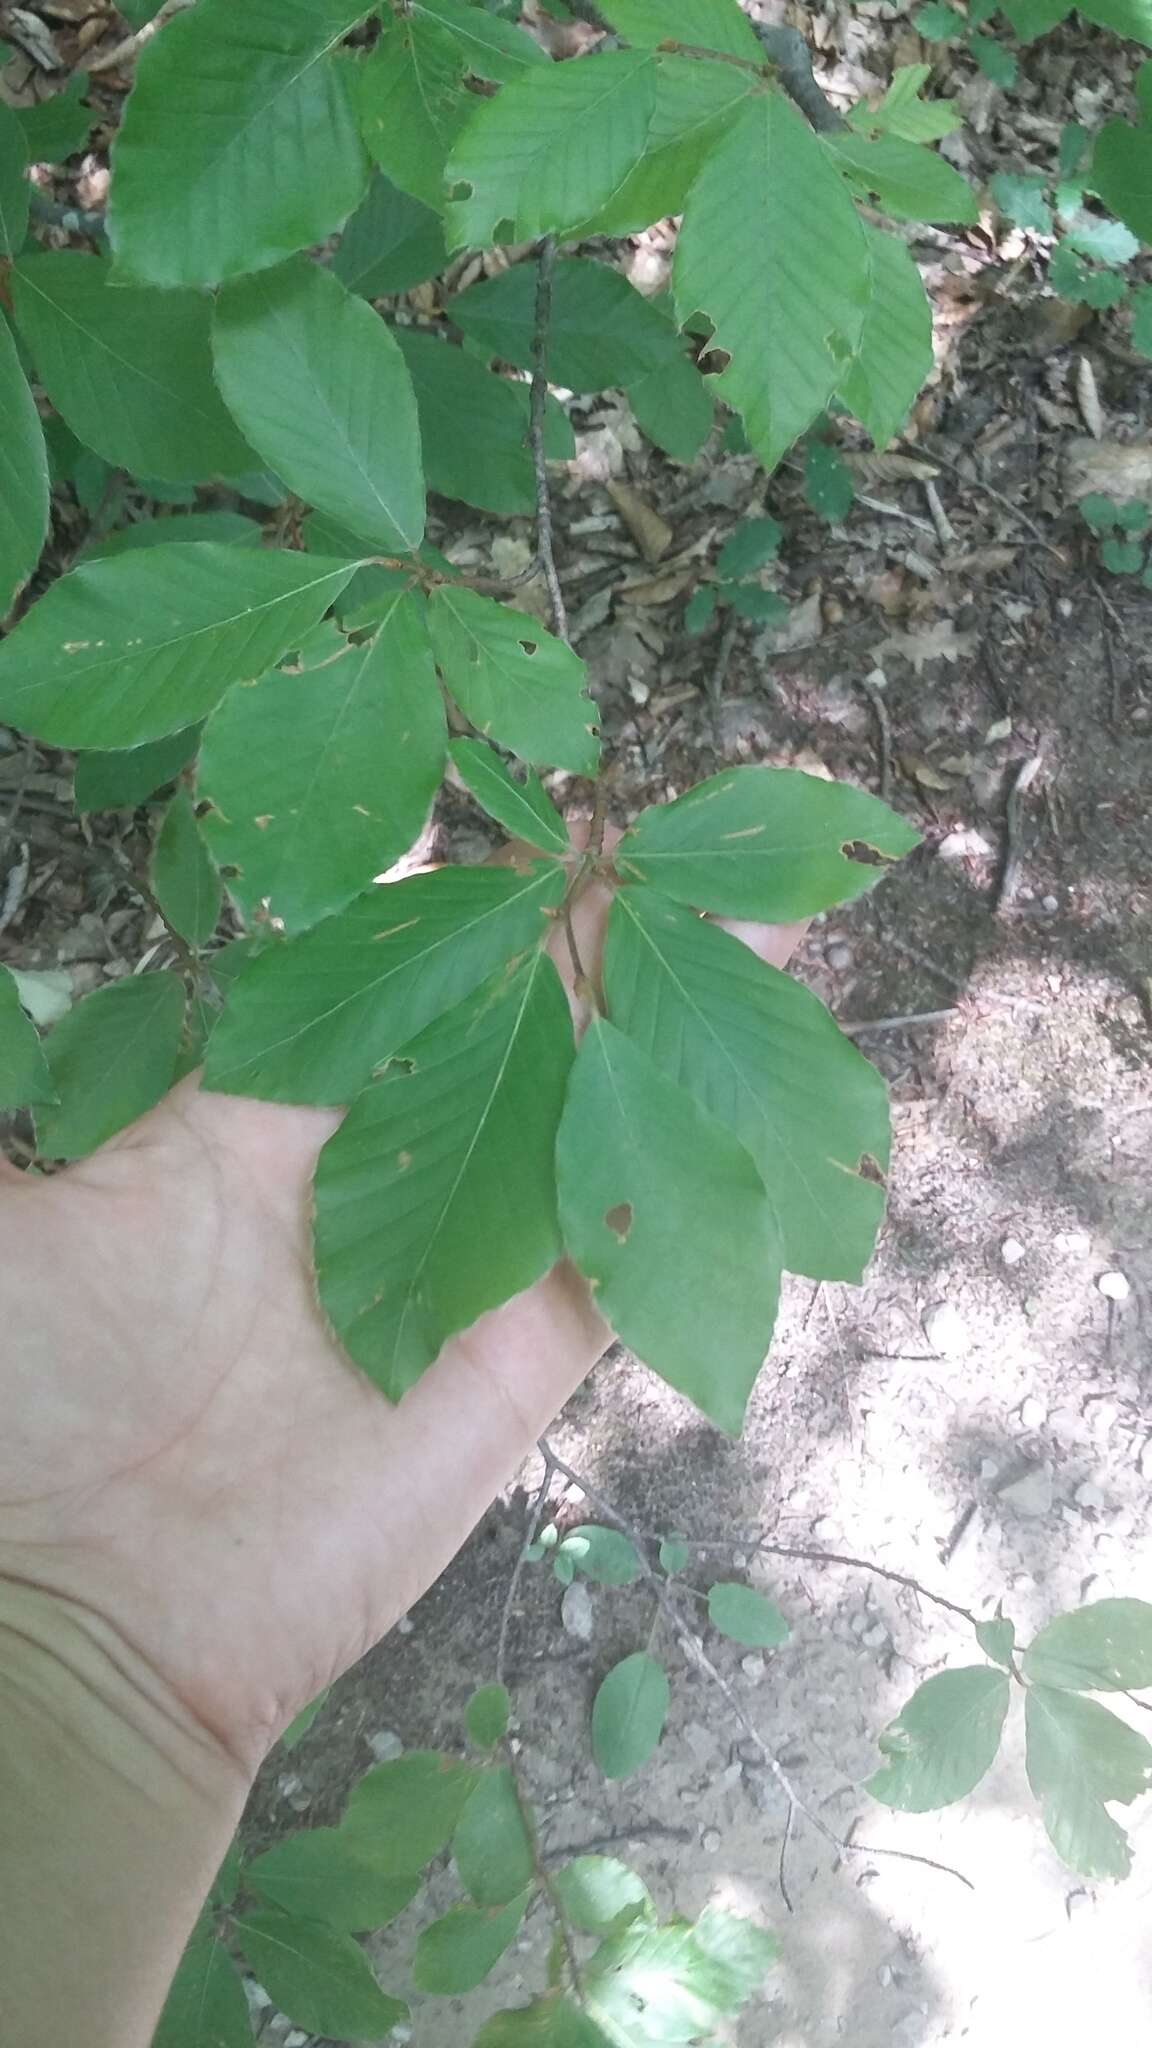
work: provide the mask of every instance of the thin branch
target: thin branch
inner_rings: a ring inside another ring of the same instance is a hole
[[[504,1684],[507,1647],[512,1615],[526,1560],[526,1554],[536,1538],[547,1497],[556,1468],[549,1454],[544,1453],[544,1472],[532,1505],[523,1542],[520,1548],[509,1582],[502,1611],[495,1662],[495,1678],[497,1683]]]
[[[562,640],[569,642],[567,613],[554,555],[552,512],[544,437],[545,413],[548,386],[547,363],[551,308],[552,280],[556,254],[556,239],[548,236],[540,245],[532,349],[529,437],[535,481],[537,525],[537,552],[549,597],[553,629]]]
[[[794,1829],[795,1807],[789,1802],[786,1811],[785,1825],[781,1841],[777,1872],[779,1889],[786,1909],[790,1914],[794,1914],[794,1908],[787,1884],[786,1869],[788,1850],[790,1846]]]
[[[897,1015],[870,1020],[837,1021],[842,1034],[850,1037],[906,1029],[919,1028],[947,1021],[961,1014],[958,1005],[935,1010]]]
[[[582,2008],[585,2003],[582,1970],[575,1939],[575,1931],[541,1849],[533,1807],[523,1784],[518,1759],[510,1743],[506,1741],[503,1745],[525,1838],[528,1842],[534,1875],[559,1930],[574,1994]]]
[[[153,18],[132,34],[119,42],[110,50],[86,61],[88,71],[96,73],[118,69],[132,62],[169,18],[193,5],[195,0],[165,0]]]
[[[703,1644],[682,1615],[667,1581],[649,1565],[642,1546],[648,1539],[577,1471],[560,1458],[546,1439],[541,1439],[538,1448],[560,1474],[580,1488],[595,1508],[629,1536],[635,1546],[643,1577],[651,1581],[661,1610],[690,1660],[708,1677],[722,1695],[735,1720],[754,1745],[788,1802],[792,1819],[799,1812],[839,1853],[894,1858],[917,1863],[954,1877],[971,1890],[976,1887],[956,1868],[915,1852],[860,1843],[837,1834],[797,1790],[785,1768],[747,1714],[730,1684],[710,1659]],[[969,1619],[968,1610],[955,1609]]]
[[[878,776],[878,793],[881,800],[887,802],[891,785],[892,734],[888,710],[880,687],[869,677],[861,677],[858,685],[867,697],[872,710],[877,732]]]
[[[995,916],[1003,916],[1012,909],[1018,887],[1023,856],[1020,842],[1022,801],[1024,794],[1036,777],[1042,765],[1043,754],[1038,751],[1020,763],[1008,795],[1005,814],[1005,856],[993,908]]]

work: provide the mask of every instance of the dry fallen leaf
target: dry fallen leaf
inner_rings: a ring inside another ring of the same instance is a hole
[[[607,483],[606,491],[633,540],[647,561],[654,564],[666,553],[673,540],[673,529],[629,483],[614,480]]]
[[[977,638],[976,632],[957,633],[953,619],[940,619],[927,626],[895,632],[871,650],[873,657],[880,660],[890,654],[897,654],[909,662],[918,676],[928,661],[945,660],[952,664],[973,651]]]
[[[1065,486],[1067,498],[1072,503],[1091,493],[1101,493],[1117,500],[1140,499],[1152,504],[1152,443],[1146,441],[1131,444],[1080,437],[1069,443],[1065,455]]]

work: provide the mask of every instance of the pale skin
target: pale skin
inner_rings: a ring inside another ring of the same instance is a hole
[[[453,1341],[401,1404],[391,1407],[345,1359],[317,1310],[310,1274],[309,1187],[316,1156],[339,1115],[205,1093],[191,1080],[91,1158],[50,1179],[0,1170],[0,2037],[8,2048],[146,2048],[172,1971],[268,1745],[295,1712],[378,1641],[436,1577],[611,1339],[582,1282],[566,1263]],[[581,958],[594,971],[606,894],[595,885],[577,907]],[[799,927],[729,927],[777,966],[789,958]],[[560,933],[551,942],[563,972],[567,957]]]

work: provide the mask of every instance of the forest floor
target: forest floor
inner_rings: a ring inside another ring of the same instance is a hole
[[[1049,1847],[1025,1783],[1019,1726],[976,1794],[938,1815],[890,1814],[859,1789],[876,1762],[875,1737],[923,1676],[976,1654],[964,1623],[868,1570],[757,1558],[752,1537],[852,1554],[989,1616],[1001,1598],[1021,1636],[1080,1599],[1152,1590],[1152,1410],[1152,949],[1152,596],[1101,570],[1074,503],[1087,487],[1152,498],[1152,364],[1130,353],[1118,323],[1045,296],[1029,247],[986,228],[914,239],[936,306],[939,366],[901,455],[857,464],[858,501],[840,526],[824,526],[803,502],[797,464],[767,481],[750,458],[713,448],[689,471],[658,456],[611,398],[576,402],[577,462],[557,479],[558,548],[575,634],[604,717],[611,809],[618,821],[733,761],[799,762],[887,791],[924,834],[921,849],[871,895],[814,923],[795,970],[857,1033],[894,1092],[889,1212],[876,1262],[859,1290],[792,1279],[741,1441],[723,1439],[677,1396],[619,1351],[600,1366],[554,1428],[555,1450],[640,1529],[686,1535],[696,1578],[747,1574],[785,1609],[792,1637],[764,1656],[711,1636],[708,1649],[748,1718],[836,1834],[948,1863],[972,1882],[864,1849],[844,1857],[801,1819],[779,1878],[786,1804],[727,1702],[666,1643],[674,1708],[657,1756],[626,1782],[607,1783],[590,1760],[588,1706],[609,1663],[646,1642],[653,1615],[645,1589],[592,1589],[576,1635],[546,1566],[524,1573],[508,1662],[526,1779],[543,1815],[546,1852],[613,1847],[645,1875],[663,1911],[729,1903],[779,1931],[781,1963],[730,2035],[741,2048],[932,2048],[1147,2040],[1152,2016],[1152,1824],[1135,1810],[1133,1877],[1111,1889],[1072,1877]],[[343,1680],[298,1750],[269,1760],[250,1817],[259,1838],[334,1817],[357,1775],[400,1747],[459,1744],[464,1700],[492,1671],[502,1608],[540,1470],[527,1469],[405,1625]],[[0,796],[19,786],[33,878],[5,942],[20,967],[63,969],[81,994],[152,942],[100,836],[68,818],[66,762],[0,755]],[[977,177],[1051,148],[1062,121],[1119,105],[1115,39],[1069,30],[1046,40],[1013,102],[973,76],[954,160]],[[739,519],[766,510],[787,528],[774,583],[793,605],[784,629],[685,632],[682,603]],[[865,5],[829,10],[825,78],[851,98],[912,56],[907,25]],[[488,2009],[543,1981],[545,1930],[531,1921],[489,1986],[466,2001],[415,2001],[416,2048],[462,2048]],[[531,552],[527,521],[492,522],[445,505],[437,541],[458,562],[510,574]],[[436,830],[458,859],[484,856],[482,821],[451,791]],[[398,1991],[426,1901],[376,1940],[384,1983]],[[637,238],[627,260],[646,289],[661,283],[669,235]],[[560,1527],[597,1517],[572,1485],[552,1498]],[[621,485],[668,529],[655,561],[656,542]],[[305,2041],[268,2016],[262,2042]],[[587,793],[552,778],[578,812]]]

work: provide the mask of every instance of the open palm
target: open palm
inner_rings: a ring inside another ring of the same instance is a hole
[[[0,1183],[0,1315],[5,1333],[0,1368],[0,1573],[76,1598],[116,1630],[249,1767],[298,1707],[374,1643],[439,1573],[502,1484],[610,1340],[581,1280],[566,1263],[449,1344],[418,1385],[393,1407],[348,1363],[328,1331],[313,1296],[308,1220],[311,1170],[337,1115],[203,1093],[192,1080],[93,1157],[46,1181],[6,1172]],[[796,928],[734,928],[765,957],[783,965]],[[604,901],[585,905],[584,959],[596,958]]]

